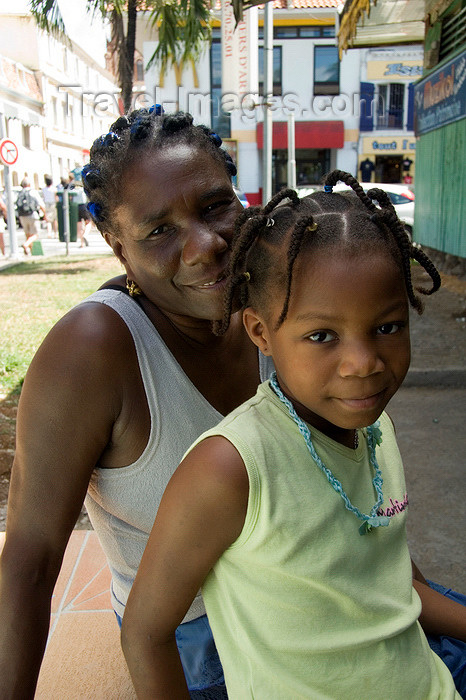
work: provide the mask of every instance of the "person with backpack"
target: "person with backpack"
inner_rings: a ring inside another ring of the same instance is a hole
[[[17,198],[16,205],[21,226],[23,228],[26,238],[26,242],[22,245],[25,255],[31,255],[31,249],[34,241],[38,239],[38,230],[37,225],[38,217],[37,215],[40,209],[44,215],[44,219],[47,223],[47,216],[44,203],[39,194],[32,189],[28,179],[24,178],[21,183],[22,189]]]

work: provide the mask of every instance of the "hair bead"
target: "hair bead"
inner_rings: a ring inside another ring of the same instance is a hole
[[[324,192],[328,193],[332,193],[333,191],[333,187],[330,185],[325,185],[324,188]]]
[[[103,145],[106,147],[112,146],[113,145],[118,141],[120,137],[115,132],[111,131],[109,131],[104,137],[103,141]]]
[[[101,179],[100,172],[98,168],[93,168],[88,164],[83,167],[82,172],[82,177],[84,188],[87,189],[95,188],[101,184]]]
[[[165,112],[162,106],[162,105],[157,103],[157,104],[151,106],[148,110],[149,114],[155,113],[156,116],[160,116],[164,114]]]
[[[100,222],[104,220],[103,209],[101,205],[95,202],[88,202],[87,208],[92,217],[95,221]]]
[[[216,146],[219,147],[222,145],[222,140],[219,135],[214,132],[210,132],[210,135]]]

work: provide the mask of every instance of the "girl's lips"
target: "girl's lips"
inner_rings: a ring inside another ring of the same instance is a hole
[[[375,408],[378,403],[384,394],[384,390],[381,391],[368,397],[360,398],[344,399],[342,398],[338,400],[347,407],[351,409],[360,410],[364,410],[371,409]]]

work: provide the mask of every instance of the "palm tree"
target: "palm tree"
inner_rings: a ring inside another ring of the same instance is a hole
[[[98,14],[109,20],[111,28],[111,44],[118,58],[118,80],[125,112],[130,110],[132,101],[133,71],[136,34],[136,21],[138,12],[148,13],[148,20],[152,26],[158,28],[158,45],[148,65],[155,63],[159,64],[163,70],[173,63],[182,64],[196,59],[211,34],[210,19],[211,0],[173,0],[166,2],[159,0],[87,0],[87,10],[93,14]],[[29,0],[29,9],[39,27],[62,38],[66,35],[64,23],[59,8],[59,0]]]

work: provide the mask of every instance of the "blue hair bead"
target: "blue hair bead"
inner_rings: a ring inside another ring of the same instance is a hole
[[[156,116],[160,116],[164,114],[165,112],[162,106],[162,105],[157,103],[157,104],[151,106],[148,110],[150,114],[154,112]]]
[[[89,212],[95,221],[99,222],[104,220],[104,218],[102,212],[102,206],[99,204],[94,202],[90,202],[87,204],[87,208]]]
[[[210,135],[214,142],[217,147],[220,147],[222,144],[222,140],[220,136],[214,132],[211,132]]]
[[[230,176],[234,177],[237,173],[237,169],[235,163],[234,165],[233,161],[227,161],[226,164],[227,169],[230,175]]]
[[[100,171],[98,168],[93,168],[90,164],[83,166],[82,173],[82,177],[85,188],[91,188],[95,187],[99,185],[101,180]]]
[[[119,139],[120,137],[114,132],[110,131],[104,136],[103,141],[103,145],[107,147],[114,145]]]
[[[333,187],[330,185],[325,185],[324,188],[324,192],[328,193],[332,193],[333,191]]]

